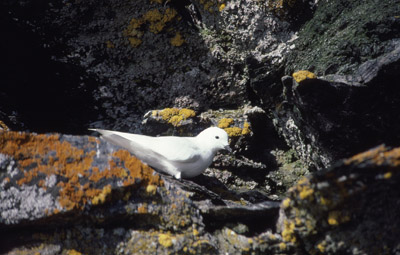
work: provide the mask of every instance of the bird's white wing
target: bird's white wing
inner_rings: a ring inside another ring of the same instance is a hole
[[[110,142],[126,149],[150,165],[152,162],[165,160],[171,163],[177,162],[186,163],[194,162],[200,158],[198,147],[193,138],[181,137],[153,137],[129,133],[97,129],[92,129],[102,134],[103,138]]]

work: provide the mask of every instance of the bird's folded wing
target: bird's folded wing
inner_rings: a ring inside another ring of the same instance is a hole
[[[200,158],[199,149],[196,145],[190,138],[176,137],[152,137],[121,132],[98,129],[94,130],[102,134],[103,138],[110,142],[126,149],[148,163],[157,160],[166,160],[171,163],[176,162],[187,163],[194,162]]]
[[[197,161],[200,157],[200,153],[201,153],[200,149],[194,141],[193,139],[185,137],[154,137],[154,147],[156,152],[162,155],[171,161],[176,162],[185,163],[189,163]]]

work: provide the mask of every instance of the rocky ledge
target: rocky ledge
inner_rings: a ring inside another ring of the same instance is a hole
[[[381,146],[339,162],[331,167],[304,178],[291,188],[283,201],[272,201],[265,197],[257,201],[237,192],[227,189],[223,184],[204,176],[190,180],[178,180],[156,172],[123,150],[94,137],[50,134],[42,135],[8,131],[0,131],[0,213],[1,252],[5,254],[130,254],[134,253],[147,254],[276,254],[323,253],[327,254],[348,253],[366,254],[370,251],[393,254],[398,250],[400,244],[396,237],[399,233],[397,212],[400,208],[397,200],[400,195],[396,188],[399,181],[400,161],[400,148],[391,149]],[[381,239],[385,246],[373,241]]]

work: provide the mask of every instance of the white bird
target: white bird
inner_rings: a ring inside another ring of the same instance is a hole
[[[223,129],[216,127],[211,127],[204,130],[195,137],[184,137],[170,136],[154,137],[136,134],[99,129],[89,129],[101,133],[104,139],[114,144],[125,148],[143,162],[154,168],[174,176],[177,179],[194,177],[201,174],[211,164],[216,153],[220,150],[226,150],[231,151],[228,141],[228,135]]]

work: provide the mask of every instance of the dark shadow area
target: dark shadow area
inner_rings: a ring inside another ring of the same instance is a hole
[[[97,220],[93,215],[99,216],[103,207],[107,211],[107,206],[101,206],[95,209],[89,214],[85,214],[74,210],[66,213],[62,213],[47,217],[36,221],[21,223],[16,226],[12,226],[0,224],[0,254],[4,254],[17,247],[27,246],[36,244],[47,243],[43,236],[48,238],[50,243],[61,243],[66,240],[54,238],[62,232],[66,233],[69,230],[74,233],[73,229],[87,228],[95,230],[100,229],[106,233],[110,233],[112,229],[122,228],[125,229],[133,229],[145,231],[155,228],[161,224],[161,218],[157,215],[139,213],[131,215],[125,213],[115,214],[111,217],[107,217],[105,211],[102,212],[105,218],[99,217]],[[62,245],[69,245],[65,241]],[[103,239],[108,239],[105,235]],[[80,238],[78,235],[74,238]]]
[[[33,27],[22,22],[13,20],[10,14],[0,11],[0,28],[3,32],[2,40],[0,40],[0,52],[2,52],[2,67],[0,71],[0,119],[13,130],[26,130],[40,133],[49,132],[57,132],[73,134],[80,134],[85,130],[90,118],[95,118],[95,111],[90,90],[91,86],[95,85],[95,81],[91,79],[78,67],[57,62],[52,60],[54,49],[45,48],[44,40],[39,34],[32,31]]]
[[[235,225],[242,224],[247,226],[247,230],[243,234],[250,237],[257,235],[266,231],[269,229],[276,233],[276,225],[279,215],[279,202],[264,202],[252,206],[248,206],[248,208],[242,208],[239,206],[235,207],[215,208],[210,209],[207,213],[202,213],[204,223],[207,232],[213,233],[214,231],[219,230],[228,225]]]

